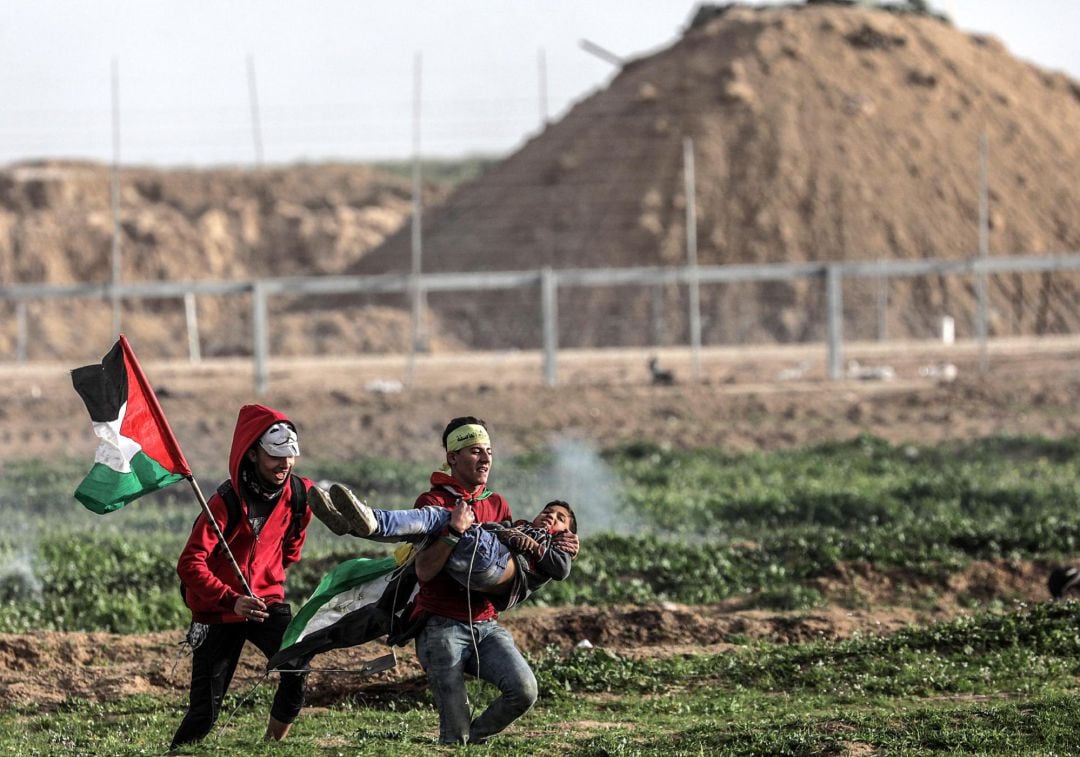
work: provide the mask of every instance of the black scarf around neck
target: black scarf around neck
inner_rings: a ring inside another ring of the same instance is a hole
[[[267,504],[273,504],[279,499],[284,489],[284,485],[272,488],[262,481],[255,471],[253,465],[245,460],[238,471],[244,495],[252,501]]]

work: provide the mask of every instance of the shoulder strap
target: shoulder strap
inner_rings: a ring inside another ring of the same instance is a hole
[[[306,488],[301,477],[295,474],[291,474],[291,502],[290,523],[285,538],[297,538],[302,528],[304,514],[307,508]]]
[[[295,474],[291,474],[290,523],[287,534],[291,537],[298,536],[301,528],[303,516],[307,507],[306,500],[306,488],[301,478]],[[226,506],[227,517],[225,527],[222,531],[227,542],[239,525],[241,517],[241,507],[239,499],[232,485],[231,480],[227,479],[217,487],[217,493],[223,500]]]
[[[217,489],[217,493],[223,500],[226,506],[226,522],[223,532],[226,542],[232,536],[239,524],[241,513],[241,506],[240,501],[233,487],[230,479],[227,479],[221,483]]]

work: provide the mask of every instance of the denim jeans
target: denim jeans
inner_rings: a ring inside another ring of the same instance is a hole
[[[454,580],[463,585],[478,591],[490,591],[497,585],[505,570],[511,556],[509,550],[499,542],[495,535],[476,524],[467,529],[445,564],[445,569]],[[380,537],[400,537],[415,543],[430,534],[438,534],[449,524],[450,511],[443,507],[429,506],[407,510],[374,510]]]
[[[537,683],[532,671],[514,644],[511,634],[492,620],[473,623],[471,637],[469,623],[432,615],[416,640],[417,657],[426,672],[439,715],[440,725],[439,742],[445,744],[481,743],[501,731],[531,708],[538,695]],[[478,717],[472,720],[464,679],[466,672],[496,686],[501,692]]]
[[[389,510],[377,509],[373,510],[378,526],[378,535],[401,537],[408,541],[417,541],[428,534],[441,532],[449,524],[451,511],[443,507],[433,506],[401,510]]]

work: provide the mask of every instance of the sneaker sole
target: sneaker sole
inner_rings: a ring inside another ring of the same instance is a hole
[[[328,492],[333,505],[349,525],[352,533],[358,536],[368,536],[374,534],[379,528],[373,512],[368,506],[357,498],[345,487],[338,484],[333,484]]]
[[[351,527],[348,522],[334,506],[326,491],[316,486],[312,486],[308,491],[307,502],[313,514],[336,535],[343,535],[349,533]]]

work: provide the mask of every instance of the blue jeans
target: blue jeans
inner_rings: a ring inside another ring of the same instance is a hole
[[[538,696],[537,684],[533,673],[514,643],[511,634],[492,620],[472,623],[472,637],[469,624],[440,616],[431,616],[416,640],[417,657],[426,672],[439,715],[440,725],[439,742],[445,744],[481,743],[504,729],[532,707]],[[475,721],[471,717],[464,676],[466,672],[496,686],[502,692]]]
[[[478,591],[490,591],[496,587],[506,568],[511,555],[504,545],[490,532],[476,524],[466,530],[445,564],[446,571],[458,583]],[[378,524],[378,537],[400,537],[407,541],[416,542],[432,534],[438,534],[449,525],[451,512],[445,508],[436,506],[429,506],[408,510],[373,510]]]

